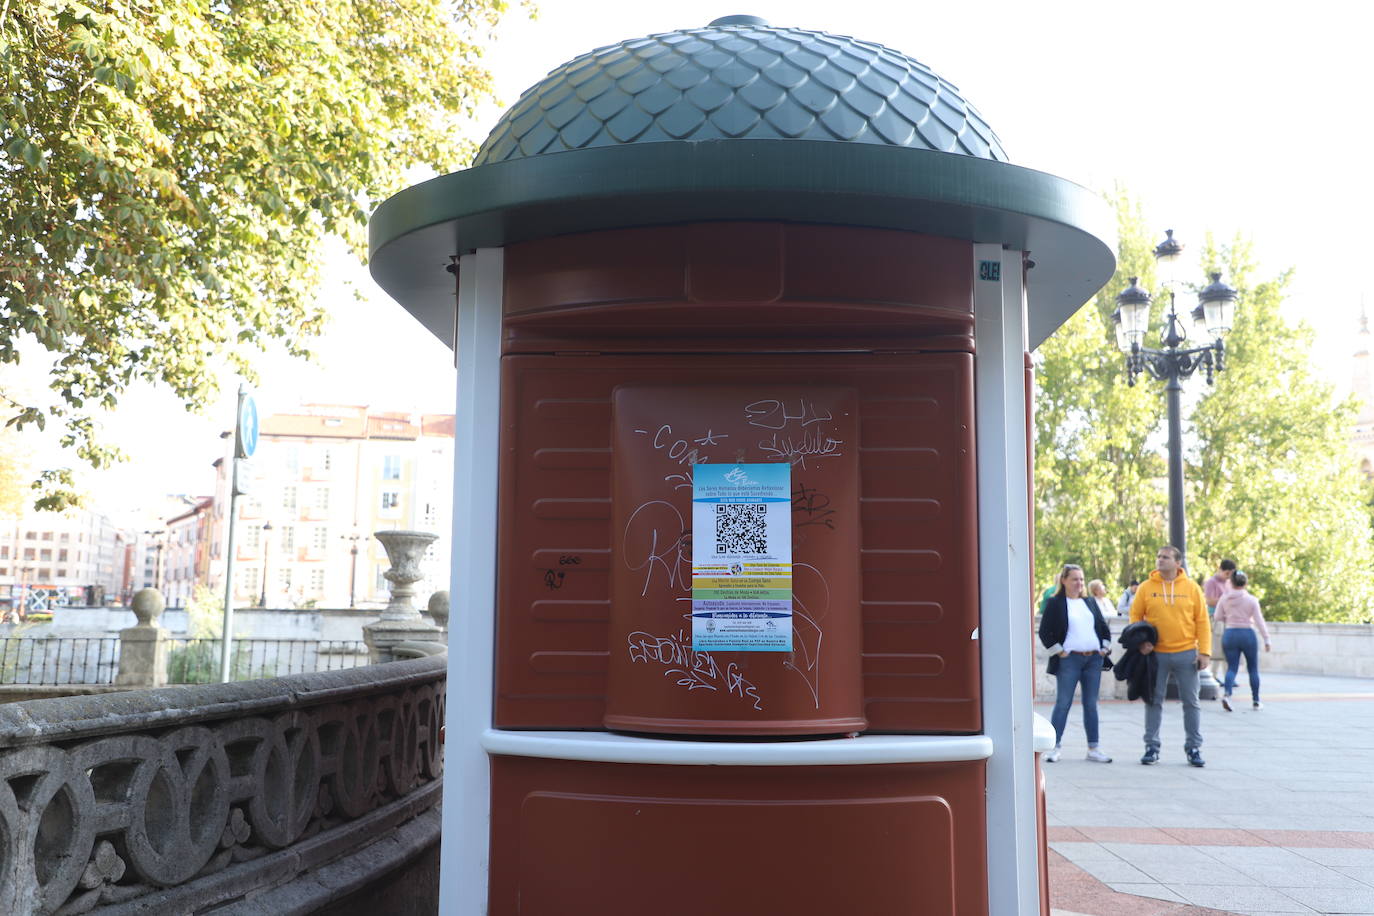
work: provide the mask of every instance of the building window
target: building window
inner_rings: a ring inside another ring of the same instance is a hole
[[[260,586],[260,571],[258,567],[254,566],[246,566],[241,569],[240,576],[240,591],[252,593],[256,593]]]
[[[401,460],[400,456],[389,455],[384,457],[383,462],[383,479],[388,480],[399,480],[401,477]]]
[[[292,571],[289,567],[278,570],[278,586],[280,591],[285,592],[289,592],[292,582]]]
[[[50,568],[41,568],[39,571],[39,580],[46,583],[52,579],[51,570]]]
[[[315,507],[323,512],[329,510],[330,494],[328,487],[317,489],[315,496]]]
[[[60,534],[59,541],[61,543],[68,543],[70,539],[70,536],[68,532],[63,532]]]
[[[40,560],[47,561],[52,561],[52,549],[42,549],[39,556]]]
[[[322,569],[312,569],[310,575],[310,587],[315,596],[321,596],[325,586],[325,571]]]
[[[322,468],[327,471],[332,469],[332,450],[327,448],[322,450]]]
[[[245,546],[251,549],[256,549],[260,546],[261,540],[262,530],[261,526],[251,525],[246,527],[244,534],[244,542]]]
[[[327,549],[328,537],[328,529],[322,525],[314,529],[312,533],[312,546],[317,550],[323,551]]]
[[[62,562],[66,562],[68,559],[68,549],[59,549],[58,554],[58,561]]]
[[[57,577],[60,579],[65,579],[67,576],[67,570],[64,568],[57,568]]]
[[[8,559],[10,549],[8,545],[3,545],[5,546],[0,546],[0,559]]]
[[[381,492],[381,511],[386,512],[399,511],[400,497],[399,491],[391,490]]]
[[[291,553],[294,549],[294,526],[282,526],[280,530],[280,540],[281,552],[287,554]]]
[[[24,553],[23,560],[35,560],[35,548],[25,548]]]
[[[36,540],[36,532],[32,531],[25,531],[25,540]]]
[[[51,541],[53,538],[53,532],[49,531],[42,532],[41,539],[44,541]]]
[[[0,566],[0,576],[9,576],[9,571],[8,567]]]
[[[284,509],[292,511],[296,510],[297,506],[297,488],[293,486],[285,486],[283,490],[282,505]]]

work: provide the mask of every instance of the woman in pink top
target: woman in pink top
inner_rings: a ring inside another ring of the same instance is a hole
[[[1245,656],[1251,691],[1253,710],[1261,709],[1256,627],[1263,638],[1265,651],[1270,651],[1269,633],[1258,600],[1247,591],[1248,578],[1244,572],[1237,570],[1231,576],[1232,589],[1219,597],[1214,616],[1214,623],[1226,626],[1221,641],[1227,665],[1224,683],[1224,695],[1220,703],[1227,712],[1232,711],[1230,700],[1234,687],[1241,655]]]

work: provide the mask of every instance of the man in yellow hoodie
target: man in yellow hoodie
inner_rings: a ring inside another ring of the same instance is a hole
[[[1185,732],[1185,753],[1190,765],[1202,768],[1205,764],[1199,752],[1202,741],[1200,730],[1199,673],[1210,663],[1211,631],[1203,590],[1181,569],[1182,554],[1176,547],[1167,545],[1158,549],[1156,569],[1138,589],[1129,611],[1130,623],[1145,620],[1156,628],[1159,637],[1152,649],[1158,664],[1153,697],[1147,698],[1145,710],[1145,751],[1140,763],[1150,765],[1159,762],[1159,737],[1164,699],[1170,674],[1176,679],[1183,708]]]

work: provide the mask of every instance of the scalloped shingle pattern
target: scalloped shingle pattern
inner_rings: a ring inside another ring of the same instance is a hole
[[[807,30],[735,24],[658,34],[598,49],[562,65],[529,90],[503,116],[478,152],[474,166],[590,147],[686,140],[785,139],[856,142],[934,150],[1002,161],[1009,160],[993,130],[955,88],[919,62],[879,44]]]

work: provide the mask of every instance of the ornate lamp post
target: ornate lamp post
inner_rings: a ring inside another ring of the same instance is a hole
[[[262,546],[261,544],[263,562],[261,592],[259,600],[259,607],[267,608],[267,584],[269,569],[269,536],[273,527],[269,521],[262,524]]]
[[[356,571],[357,559],[359,551],[358,542],[362,539],[362,535],[355,533],[348,535],[340,535],[340,538],[351,542],[350,551],[351,558],[350,573],[349,609],[355,607],[356,584]]]
[[[1201,368],[1210,386],[1215,374],[1225,370],[1223,337],[1230,331],[1238,292],[1221,280],[1219,271],[1210,274],[1211,283],[1199,292],[1199,304],[1190,313],[1195,339],[1211,341],[1191,348],[1184,347],[1189,335],[1176,306],[1177,274],[1184,245],[1173,238],[1173,230],[1167,230],[1166,239],[1153,249],[1160,279],[1170,299],[1160,338],[1163,350],[1143,347],[1153,297],[1132,278],[1129,287],[1116,297],[1118,307],[1114,314],[1118,345],[1125,354],[1130,386],[1143,371],[1166,384],[1168,422],[1169,538],[1187,560],[1180,395],[1182,381]]]

